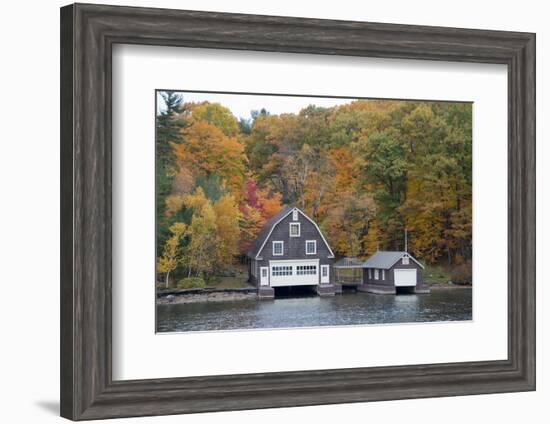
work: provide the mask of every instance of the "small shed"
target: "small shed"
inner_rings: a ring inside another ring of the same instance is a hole
[[[406,251],[378,251],[363,263],[363,278],[362,285],[358,287],[358,291],[363,291],[381,294],[395,294],[401,290],[414,293],[429,293],[429,288],[423,283],[422,272],[425,266]]]

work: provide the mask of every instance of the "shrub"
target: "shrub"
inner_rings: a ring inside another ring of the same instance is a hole
[[[472,283],[472,265],[471,260],[465,263],[457,266],[452,270],[451,275],[451,281],[455,284],[464,285]]]
[[[206,284],[203,278],[197,277],[187,277],[189,278],[184,278],[178,281],[176,287],[179,289],[203,288],[205,288]]]

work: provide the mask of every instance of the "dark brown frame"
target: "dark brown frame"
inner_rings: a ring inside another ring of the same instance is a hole
[[[61,8],[61,415],[74,420],[295,406],[535,390],[535,34],[524,33],[231,14],[76,4]],[[113,381],[111,377],[111,174],[111,51],[114,43],[120,43],[360,56],[506,64],[508,68],[509,83],[508,172],[508,312],[508,360],[400,366],[123,381]]]

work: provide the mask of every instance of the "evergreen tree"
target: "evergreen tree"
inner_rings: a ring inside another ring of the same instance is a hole
[[[171,191],[172,181],[176,173],[174,155],[172,151],[172,144],[179,144],[183,142],[181,131],[185,126],[185,122],[181,117],[183,110],[182,106],[183,100],[182,95],[172,91],[160,92],[157,99],[164,107],[157,112],[156,123],[156,151],[155,160],[156,182],[156,213],[158,225],[157,230],[157,252],[162,252],[162,248],[170,235],[169,227],[173,221],[168,221],[165,216],[165,207],[166,199]]]

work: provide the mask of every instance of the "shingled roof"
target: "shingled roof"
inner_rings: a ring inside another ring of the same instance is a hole
[[[262,246],[264,241],[268,236],[272,228],[275,224],[289,213],[290,213],[293,208],[291,207],[284,208],[267,221],[266,222],[260,231],[258,235],[251,245],[247,253],[247,257],[253,258],[257,256],[259,250]]]
[[[407,255],[421,267],[424,268],[424,266],[417,260],[405,251],[378,251],[363,263],[363,267],[368,268],[388,269],[392,267],[395,263],[405,255]]]
[[[315,226],[326,246],[330,254],[330,258],[334,258],[334,254],[325,238],[316,223],[297,207],[285,207],[266,222],[260,231],[257,237],[251,245],[246,255],[251,258],[257,258],[266,240],[269,236],[274,226],[294,210],[298,211],[303,217],[311,222]]]

